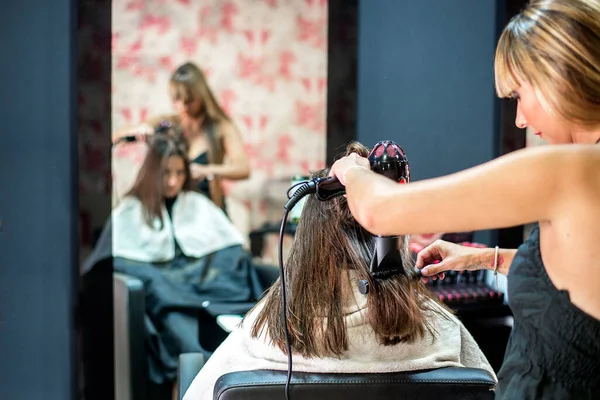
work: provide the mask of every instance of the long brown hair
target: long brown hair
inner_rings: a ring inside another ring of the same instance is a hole
[[[368,280],[369,290],[367,296],[367,321],[371,326],[379,343],[385,345],[392,345],[402,342],[410,343],[424,336],[427,331],[436,336],[430,321],[431,313],[440,309],[432,306],[436,301],[421,281],[408,250],[408,237],[401,237],[404,270],[402,274],[383,280],[372,279],[369,270],[369,265],[374,249],[373,235],[358,224],[351,214],[346,199],[342,196],[327,202],[321,202],[311,195],[305,203],[292,247],[285,268],[288,328],[292,352],[307,357],[339,356],[348,349],[348,337],[343,315],[344,299],[352,290],[349,286],[349,271],[353,269],[357,280]],[[275,346],[286,352],[285,334],[281,318],[281,281],[277,280],[264,299],[265,303],[251,329],[251,337],[258,337],[265,330]],[[346,154],[354,152],[365,157],[369,150],[356,142],[348,146]],[[329,171],[325,169],[314,173],[313,177],[326,177]]]
[[[218,134],[220,124],[227,123],[233,124],[233,122],[216,99],[201,68],[191,62],[187,62],[178,67],[173,73],[170,80],[170,91],[172,99],[187,102],[195,100],[200,100],[201,114],[204,116],[203,125],[208,144],[208,162],[212,164],[222,164],[225,156],[225,150],[222,136]],[[209,187],[211,198],[219,207],[223,207],[223,193],[220,182],[220,179],[217,177],[209,182]]]
[[[170,127],[163,127],[154,134],[148,137],[148,150],[144,161],[137,175],[135,182],[127,195],[137,198],[143,205],[145,222],[152,228],[154,227],[153,222],[157,217],[160,222],[160,227],[162,230],[163,223],[161,210],[164,203],[163,180],[164,165],[167,159],[172,156],[177,156],[183,159],[186,177],[182,190],[191,190],[190,169],[190,164],[188,154],[188,144],[180,130]]]

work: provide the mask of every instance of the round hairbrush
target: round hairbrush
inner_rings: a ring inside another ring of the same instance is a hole
[[[398,183],[408,183],[410,180],[410,172],[408,160],[404,151],[397,143],[389,140],[377,142],[372,149],[368,156],[372,171],[385,176],[393,180]]]

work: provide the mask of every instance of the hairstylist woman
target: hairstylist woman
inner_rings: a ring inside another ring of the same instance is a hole
[[[203,71],[195,63],[187,62],[176,69],[171,77],[169,85],[171,98],[176,114],[156,116],[149,119],[141,126],[123,128],[114,134],[114,140],[135,133],[152,133],[167,121],[183,130],[189,143],[190,176],[194,190],[204,194],[222,209],[226,210],[226,202],[222,185],[222,179],[239,180],[248,178],[250,174],[249,160],[245,151],[242,136],[230,116],[224,111],[210,87]]]
[[[497,399],[600,399],[600,146],[593,146],[600,141],[600,0],[534,0],[506,26],[498,43],[495,62],[496,88],[500,97],[513,97],[518,103],[516,126],[531,128],[552,145],[520,150],[473,168],[448,176],[400,186],[370,171],[368,160],[353,154],[336,161],[331,172],[347,185],[347,198],[352,214],[370,232],[382,235],[475,230],[501,228],[534,222],[538,225],[524,244],[517,250],[474,249],[437,242],[421,252],[417,264],[424,276],[433,276],[449,269],[458,270],[492,268],[496,264],[498,273],[507,274],[510,304],[515,322],[499,377]],[[429,265],[434,259],[443,259],[439,265]]]

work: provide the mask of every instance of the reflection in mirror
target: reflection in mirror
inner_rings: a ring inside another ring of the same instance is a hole
[[[231,1],[209,0],[185,2],[142,2],[134,7],[130,1],[118,0],[113,2],[113,132],[118,136],[134,132],[142,133],[152,129],[144,123],[156,123],[166,116],[187,127],[191,143],[190,154],[192,160],[211,147],[207,141],[211,119],[220,119],[214,135],[224,150],[224,163],[228,165],[243,165],[244,157],[248,159],[250,178],[244,179],[244,171],[224,173],[218,180],[224,194],[228,215],[244,235],[268,221],[276,220],[281,214],[282,190],[294,175],[304,175],[309,170],[323,167],[325,156],[327,37],[327,2],[320,0],[295,2],[283,1]],[[143,157],[144,147],[136,143],[115,147],[113,154],[114,203],[118,201],[131,184]],[[195,85],[193,81],[203,81],[201,75],[186,63],[197,65],[206,78],[206,85]],[[272,182],[283,181],[275,190]]]
[[[178,353],[194,351],[209,356],[224,337],[218,315],[244,315],[277,276],[277,234],[270,234],[269,223],[279,224],[291,178],[325,166],[326,136],[328,1],[239,0],[143,1],[113,0],[112,117],[113,146],[112,155],[113,202],[112,221],[103,234],[115,258],[115,382],[117,398],[169,398],[173,395]],[[251,246],[251,237],[260,239],[260,246]]]

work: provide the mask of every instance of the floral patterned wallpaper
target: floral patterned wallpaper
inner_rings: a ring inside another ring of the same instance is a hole
[[[172,112],[168,91],[168,81],[171,73],[179,65],[187,61],[195,62],[205,71],[212,89],[241,131],[252,166],[252,175],[250,180],[226,183],[232,220],[245,233],[266,221],[281,218],[283,197],[293,175],[324,167],[326,138],[327,55],[328,0],[112,0],[112,130],[139,123],[149,116]],[[108,193],[112,178],[113,202],[117,200],[131,184],[143,159],[145,148],[139,144],[120,146],[109,153],[94,133],[104,121],[86,120],[83,112],[85,157],[82,161],[81,189],[83,193]],[[93,88],[81,91],[80,104],[84,107],[92,107],[95,100]]]

